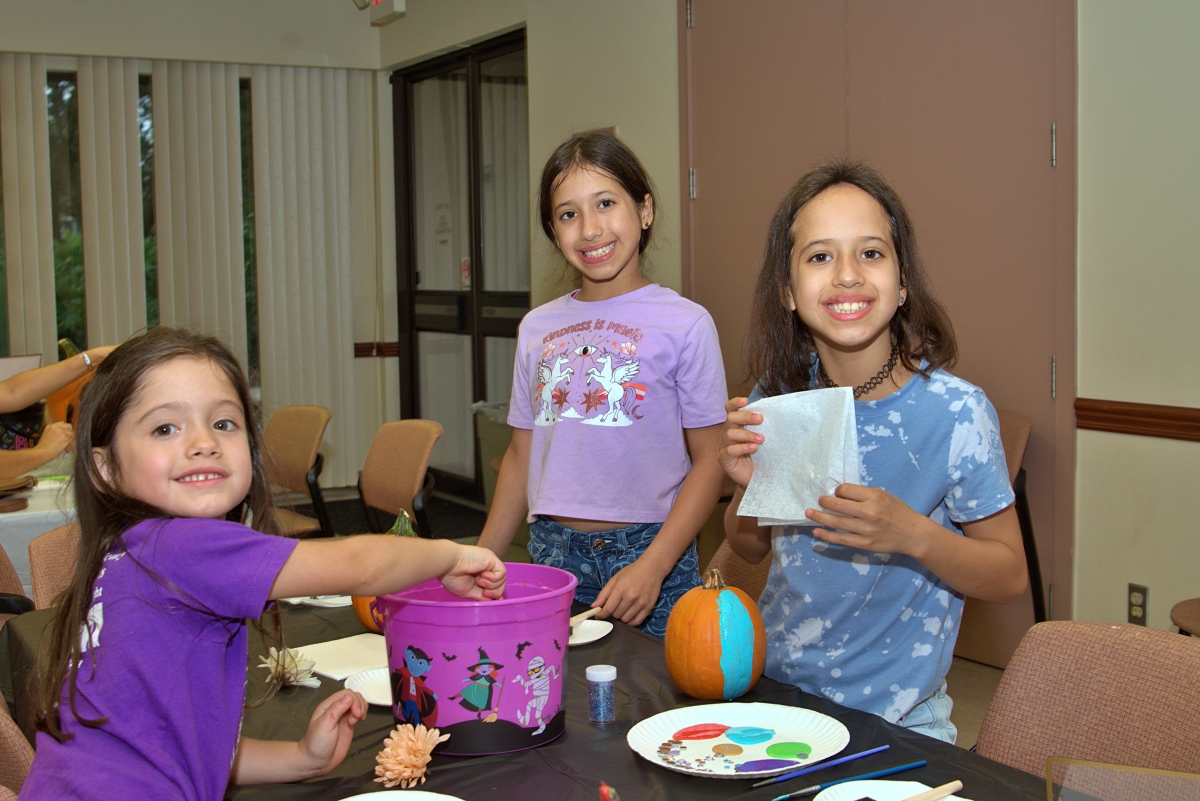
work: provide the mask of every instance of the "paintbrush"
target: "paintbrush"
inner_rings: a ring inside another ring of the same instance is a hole
[[[855,776],[819,784],[777,797],[771,801],[785,801],[786,799],[799,798],[809,795],[814,795],[819,792],[830,787],[847,782],[879,778],[927,765],[926,759],[914,762]]]
[[[832,760],[812,765],[799,770],[760,781],[752,785],[752,789],[789,780],[804,775],[865,757],[889,749],[889,744],[878,747]]]

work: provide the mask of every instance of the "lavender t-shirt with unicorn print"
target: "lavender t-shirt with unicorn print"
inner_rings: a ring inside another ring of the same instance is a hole
[[[715,326],[706,309],[659,285],[652,284],[608,300],[583,302],[568,294],[533,310],[524,317],[519,330],[508,424],[532,431],[528,490],[529,520],[540,514],[644,524],[664,521],[691,465],[682,430],[723,423],[727,388]]]
[[[831,544],[812,536],[810,527],[773,528],[771,568],[760,602],[769,641],[765,675],[895,722],[938,690],[950,666],[964,599],[914,558],[898,554],[882,554]],[[925,377],[915,374],[900,391],[880,400],[854,403],[861,462],[861,484],[885,490],[954,533],[962,535],[960,525],[993,515],[1014,503],[995,411],[980,389],[940,369]]]

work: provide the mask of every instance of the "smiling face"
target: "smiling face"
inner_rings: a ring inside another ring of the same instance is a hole
[[[116,426],[110,449],[93,448],[93,458],[102,477],[125,493],[176,517],[221,518],[247,496],[252,478],[252,464],[243,409],[233,385],[217,365],[205,358],[179,357],[166,362],[147,372],[139,389]]]
[[[563,174],[552,194],[552,218],[556,244],[566,260],[581,273],[583,283],[578,298],[586,301],[607,299],[629,292],[647,284],[639,268],[639,245],[642,232],[653,221],[653,201],[650,194],[638,202],[628,195],[614,177],[602,171],[578,167]]]
[[[821,361],[837,360],[840,354],[858,354],[879,365],[887,359],[891,346],[889,324],[905,296],[888,218],[881,205],[861,188],[841,183],[822,192],[801,208],[792,226],[793,246],[791,257],[790,284],[783,301],[798,314],[813,335]]]

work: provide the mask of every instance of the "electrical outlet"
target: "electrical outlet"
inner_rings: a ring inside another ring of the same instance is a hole
[[[1128,607],[1128,613],[1127,617],[1128,623],[1143,626],[1147,626],[1148,594],[1148,587],[1129,583],[1127,597]]]

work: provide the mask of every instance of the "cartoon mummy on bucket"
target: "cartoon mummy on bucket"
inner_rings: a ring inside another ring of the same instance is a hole
[[[518,721],[523,727],[529,725],[531,714],[536,720],[539,726],[533,731],[531,736],[537,736],[545,730],[546,724],[543,719],[543,711],[549,696],[551,678],[559,679],[559,672],[555,665],[546,666],[545,661],[542,657],[536,656],[529,663],[527,671],[528,679],[523,675],[517,675],[511,682],[523,684],[527,696],[532,690],[532,697],[527,704],[524,712],[518,711],[517,715]]]

